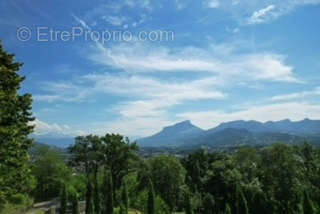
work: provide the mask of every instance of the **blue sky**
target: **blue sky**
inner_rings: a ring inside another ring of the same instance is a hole
[[[320,0],[195,0],[125,0],[119,1],[111,0],[75,1],[11,0],[0,2],[0,37],[5,48],[10,52],[15,53],[18,61],[25,62],[21,73],[27,77],[21,92],[33,93],[34,99],[33,111],[36,118],[36,135],[72,136],[91,133],[100,134],[114,132],[133,137],[147,136],[158,131],[163,127],[180,121],[188,120],[204,129],[212,128],[220,123],[239,119],[264,121],[285,119],[300,120],[305,118],[320,119],[320,55],[319,51],[320,37]],[[114,32],[123,35],[129,32],[132,37],[125,37],[121,42]],[[170,37],[160,39],[160,32],[169,33]],[[111,33],[111,37],[105,38],[106,32]],[[148,36],[141,39],[141,32]],[[20,32],[28,28],[31,32]],[[56,33],[54,38],[50,32]]]

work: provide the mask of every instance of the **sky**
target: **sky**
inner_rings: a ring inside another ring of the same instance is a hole
[[[67,0],[9,0],[0,2],[0,38],[6,50],[16,55],[17,61],[25,63],[20,72],[26,77],[20,93],[31,93],[34,99],[33,108],[37,136],[73,136],[91,134],[117,133],[134,138],[151,135],[168,125],[187,120],[204,129],[212,128],[223,122],[238,120],[276,121],[286,119],[297,121],[305,118],[320,119],[320,54],[319,50],[320,38],[320,0],[153,0]]]

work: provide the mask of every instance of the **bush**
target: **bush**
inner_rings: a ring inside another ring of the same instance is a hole
[[[17,193],[11,196],[10,199],[11,203],[4,202],[0,208],[0,213],[3,214],[12,214],[21,213],[25,213],[25,209],[26,210],[33,204],[33,200],[26,195]]]

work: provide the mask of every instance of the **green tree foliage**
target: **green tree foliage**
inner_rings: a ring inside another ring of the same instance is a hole
[[[25,78],[19,75],[18,72],[22,64],[15,61],[14,55],[7,53],[3,48],[0,42],[0,173],[0,206],[8,202],[10,203],[16,194],[29,194],[33,187],[33,181],[29,164],[30,158],[28,154],[33,142],[28,137],[32,132],[34,127],[31,123],[34,119],[31,112],[32,104],[32,99],[30,94],[19,94],[20,87]]]
[[[181,164],[178,159],[172,156],[162,156],[153,158],[150,162],[150,166],[152,179],[156,193],[160,195],[163,200],[167,203],[171,211],[175,209],[179,199],[181,195],[181,188],[184,184],[186,172]]]
[[[71,179],[71,171],[66,165],[63,157],[61,152],[48,146],[44,145],[37,145],[32,152],[32,173],[36,179],[37,183],[36,187],[33,192],[33,194],[37,202],[38,201],[49,200],[58,196],[59,196],[61,188]]]
[[[88,179],[87,181],[86,200],[86,210],[85,208],[86,214],[93,214],[94,210],[94,206],[93,197],[93,192],[92,183],[90,179]]]
[[[153,185],[151,180],[149,178],[149,184],[148,199],[147,214],[155,214],[155,195]]]
[[[94,173],[94,198],[93,196],[94,200],[94,203],[95,213],[100,213],[101,209],[100,195],[99,186],[97,173]]]
[[[113,214],[114,203],[113,192],[113,183],[112,176],[110,175],[106,175],[105,180],[104,187],[104,213],[107,214]]]
[[[191,203],[190,194],[191,193],[187,193],[185,197],[185,213],[188,214],[193,214],[193,208]]]
[[[232,214],[231,209],[229,204],[227,202],[226,207],[226,209],[225,214]]]
[[[118,199],[116,196],[116,191],[120,189],[123,179],[133,168],[135,161],[138,160],[137,154],[138,148],[136,144],[132,144],[126,139],[120,135],[107,134],[103,137],[95,136],[96,135],[81,136],[77,137],[73,146],[68,150],[71,154],[71,162],[78,172],[82,172],[85,173],[88,180],[93,179],[93,194],[87,196],[93,197],[95,204],[95,212],[99,213],[101,209],[100,206],[101,202],[100,197],[101,192],[99,188],[98,178],[100,173],[106,170],[110,171],[113,181],[114,181],[112,193],[114,199]],[[120,204],[120,202],[116,200],[116,204]],[[89,201],[92,199],[88,198],[85,200]]]
[[[320,150],[307,144],[300,146],[290,146],[282,144],[273,144],[275,145],[260,149],[248,147],[239,148],[233,153],[228,152],[218,153],[208,153],[202,150],[194,153],[183,159],[182,162],[187,171],[187,184],[192,191],[193,197],[197,205],[196,209],[197,213],[201,213],[202,208],[206,207],[207,194],[211,194],[215,200],[215,212],[222,213],[226,212],[226,204],[228,203],[231,209],[232,213],[251,213],[255,214],[272,213],[301,213],[303,209],[303,196],[305,189],[309,197],[307,205],[313,204],[314,210],[318,209],[319,205],[314,202],[319,201],[320,173],[319,169],[320,165]],[[197,201],[202,201],[202,205]]]
[[[60,214],[66,214],[67,212],[67,201],[68,201],[67,197],[67,193],[66,186],[64,185],[61,192],[60,201]]]
[[[259,210],[259,214],[267,214],[271,212],[272,212],[272,206],[270,206],[270,201],[267,200],[266,196],[262,191],[255,193],[254,197],[252,199],[251,206],[249,206],[251,211],[251,213],[257,213],[257,210]]]
[[[210,193],[207,193],[204,198],[203,201],[203,208],[204,214],[212,214],[214,212],[215,208],[215,201],[213,197]]]
[[[200,150],[181,159],[172,156],[162,155],[153,158],[139,159],[137,155],[138,148],[135,144],[131,144],[120,135],[105,135],[104,137],[90,136],[78,137],[75,144],[71,150],[71,159],[78,173],[84,173],[88,179],[87,188],[90,187],[87,204],[93,199],[103,195],[103,213],[111,213],[120,211],[127,214],[129,207],[144,213],[171,213],[175,211],[190,213],[224,213],[247,214],[286,213],[290,214],[306,212],[312,213],[319,208],[317,202],[320,197],[320,170],[320,150],[309,145],[293,146],[278,144],[269,147],[257,149],[249,147],[238,148],[235,152],[226,152],[212,153]],[[99,177],[107,171],[107,175],[104,181],[103,188],[99,188]],[[153,188],[150,187],[150,180],[152,180]],[[92,210],[97,205],[92,205]],[[186,193],[191,194],[186,197]]]
[[[129,208],[129,200],[127,186],[125,180],[123,183],[122,192],[121,190],[121,195],[122,205],[123,205],[125,210],[125,214],[128,214]]]
[[[119,190],[121,186],[121,183],[124,177],[129,173],[132,168],[134,161],[138,159],[137,154],[138,148],[136,144],[132,144],[126,139],[120,135],[110,134],[106,134],[102,139],[104,146],[104,154],[106,167],[110,170],[113,182],[114,188],[114,194],[115,190]]]
[[[216,204],[216,209],[221,212],[225,212],[225,206],[227,202],[233,202],[231,205],[233,210],[236,202],[235,198],[236,188],[235,188],[241,181],[241,174],[236,168],[234,162],[230,157],[227,156],[215,161],[211,164],[210,169],[207,173],[208,173],[205,178],[205,183],[206,191],[210,193],[214,197]]]
[[[236,214],[247,214],[249,213],[247,203],[247,201],[240,186],[241,185],[237,185],[236,190]]]
[[[124,206],[121,202],[119,210],[119,214],[126,214],[127,213],[126,210],[125,206]]]
[[[276,144],[269,148],[264,149],[261,154],[261,159],[262,157],[259,173],[260,174],[259,178],[263,186],[263,190],[266,194],[266,197],[271,199],[273,202],[273,208],[277,212],[290,213],[290,207],[294,204],[299,204],[300,197],[299,196],[303,190],[301,188],[305,179],[304,168],[303,162],[301,160],[294,152],[293,148],[289,146],[282,144]]]
[[[237,151],[234,156],[235,163],[238,169],[242,175],[242,180],[247,183],[254,181],[254,180],[257,176],[258,170],[258,166],[260,163],[260,156],[257,150],[251,147],[246,146],[239,149]]]
[[[182,162],[184,166],[187,171],[187,177],[186,182],[193,192],[202,191],[203,191],[203,187],[204,183],[203,179],[205,175],[209,168],[210,162],[210,158],[211,156],[207,152],[203,150],[200,150],[188,156],[188,158],[183,160]]]
[[[77,193],[75,193],[74,195],[73,193],[72,200],[72,214],[80,214],[79,201]]]
[[[313,203],[310,198],[307,192],[305,191],[304,190],[303,205],[303,213],[306,214],[314,214],[316,213],[315,210]]]

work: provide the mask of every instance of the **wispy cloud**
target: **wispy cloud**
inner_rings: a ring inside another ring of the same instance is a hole
[[[207,0],[205,3],[208,8],[218,8],[220,5],[220,0]]]
[[[136,26],[147,20],[146,14],[150,14],[153,9],[159,2],[152,2],[149,0],[124,0],[122,1],[110,1],[107,3],[103,3],[99,4],[86,12],[85,17],[93,23],[98,24],[102,22],[107,22],[117,27],[125,23],[130,24],[128,22],[132,22],[131,25]],[[133,14],[135,10],[141,10],[141,17],[134,16],[130,16],[128,11],[132,11]]]
[[[306,5],[313,5],[320,4],[320,0],[284,0],[280,1],[268,0],[263,1],[259,0],[228,0],[220,1],[218,5],[217,0],[203,0],[207,8],[214,7],[214,8],[218,7],[223,10],[229,13],[231,17],[235,18],[241,25],[254,24],[259,24],[274,20],[295,10],[295,8]]]
[[[276,101],[283,101],[296,100],[313,96],[320,96],[320,87],[318,87],[313,90],[308,91],[304,91],[300,92],[287,94],[274,96],[271,99],[271,100]]]
[[[302,82],[293,75],[294,68],[285,63],[285,56],[277,54],[271,53],[237,54],[231,53],[227,56],[222,52],[226,49],[220,49],[221,53],[213,52],[217,50],[212,47],[208,49],[201,49],[193,47],[187,47],[180,49],[169,49],[165,47],[156,47],[151,45],[138,43],[134,44],[130,43],[117,45],[107,48],[100,44],[95,47],[89,56],[91,60],[104,66],[110,66],[118,69],[122,69],[128,72],[135,73],[166,72],[179,72],[183,71],[212,73],[224,78],[236,77],[243,82],[244,79],[251,80],[263,80],[285,82]],[[227,50],[232,52],[232,49]],[[223,57],[218,55],[224,55]]]
[[[55,123],[49,123],[36,119],[36,120],[31,123],[31,124],[35,125],[35,131],[34,133],[36,137],[46,136],[65,137],[74,137],[79,135],[83,135],[85,132],[80,130],[76,130],[67,125],[63,125]]]
[[[264,8],[254,12],[250,18],[249,21],[250,24],[253,24],[262,23],[267,21],[276,15],[272,12],[277,7],[274,5],[270,5]]]
[[[103,19],[107,22],[115,26],[120,26],[124,24],[127,20],[127,18],[123,16],[102,16],[102,20]]]
[[[175,0],[175,3],[178,10],[180,10],[184,9],[187,5],[186,1],[184,0]]]
[[[85,29],[90,30],[91,30],[91,29],[87,23],[82,19],[81,19],[75,15],[73,14],[70,15]]]
[[[36,101],[41,101],[50,103],[57,102],[81,102],[85,100],[92,91],[88,90],[86,90],[87,87],[79,85],[75,83],[71,82],[45,82],[41,84],[41,88],[43,92],[42,94],[36,94],[33,96]]]
[[[203,80],[185,81],[168,81],[147,77],[140,76],[122,75],[113,75],[107,74],[103,75],[99,74],[90,74],[83,77],[86,79],[93,82],[94,84],[92,89],[97,91],[119,95],[126,96],[132,96],[157,99],[161,100],[164,99],[167,101],[171,100],[175,103],[180,101],[189,100],[212,99],[221,99],[225,97],[225,95],[214,87],[214,84],[207,82],[206,84]]]

